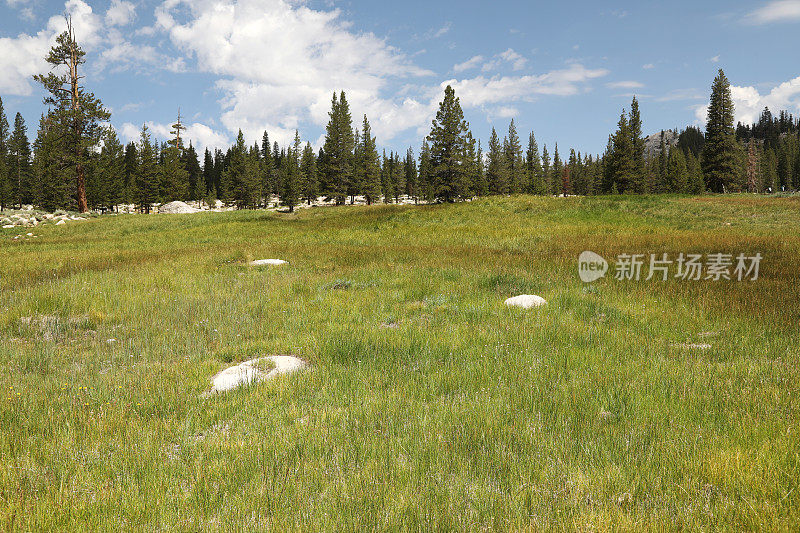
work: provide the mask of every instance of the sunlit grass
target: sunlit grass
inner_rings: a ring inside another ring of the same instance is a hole
[[[291,215],[262,212],[103,217],[71,225],[35,228],[36,239],[12,240],[16,230],[0,230],[0,498],[0,529],[116,529],[435,530],[582,529],[797,529],[800,519],[798,412],[800,295],[800,198],[733,197],[497,198],[456,205],[317,208]],[[577,255],[588,248],[611,260],[619,253],[762,253],[761,278],[754,282],[624,282],[606,278],[587,286],[577,278]],[[297,354],[311,363],[311,371],[203,399],[213,374],[229,365],[268,354]],[[525,311],[504,308],[503,299],[519,293],[540,294],[550,302],[544,309]],[[250,267],[248,261],[278,257],[290,263],[279,267]],[[684,347],[695,342],[712,345],[703,351]]]

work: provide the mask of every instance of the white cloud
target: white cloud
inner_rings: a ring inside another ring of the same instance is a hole
[[[453,70],[457,73],[472,69],[477,67],[480,63],[484,61],[484,57],[481,55],[476,55],[461,63],[454,65]]]
[[[508,64],[516,71],[521,70],[527,65],[527,59],[522,56],[513,49],[510,48],[505,51],[494,56],[492,60],[485,62],[482,66],[482,71],[489,72],[498,69],[504,64]]]
[[[654,67],[656,66],[652,63],[647,63],[642,66],[643,69],[648,70],[656,68]]]
[[[720,60],[720,55],[717,55],[710,58],[709,61],[713,63],[718,63]]]
[[[572,63],[566,68],[552,71],[539,75],[507,76],[487,78],[480,76],[470,79],[444,81],[441,86],[452,85],[460,99],[461,103],[466,107],[474,107],[497,103],[506,103],[516,101],[530,101],[541,95],[567,96],[577,94],[583,90],[585,85],[589,80],[607,75],[608,71],[604,69],[588,69],[579,63]]]
[[[526,59],[512,49],[510,48],[504,52],[499,55],[505,61],[511,64],[513,70],[522,70],[525,66],[528,60]]]
[[[410,97],[400,99],[389,93],[391,78],[432,74],[416,66],[404,55],[373,34],[353,32],[348,22],[341,19],[340,11],[318,11],[301,4],[278,0],[167,0],[156,11],[156,28],[166,32],[177,47],[196,60],[198,70],[221,76],[216,85],[223,93],[222,123],[232,132],[241,127],[249,139],[259,138],[265,128],[279,141],[289,141],[300,122],[308,121],[319,126],[326,124],[332,90],[346,90],[355,122],[365,111],[376,121],[375,130],[388,138],[403,129],[410,113],[414,120],[422,120],[415,111],[420,104]],[[383,125],[383,115],[396,117],[397,126]],[[180,21],[182,12],[188,12],[188,17]]]
[[[450,30],[452,26],[452,23],[448,21],[440,28],[434,32],[432,33],[431,37],[435,39],[435,38],[439,38],[447,34]]]
[[[791,22],[800,20],[800,0],[774,0],[751,12],[745,18],[745,22],[758,25],[779,22]]]
[[[490,114],[491,117],[504,118],[512,118],[518,116],[518,111],[516,108],[509,106],[501,106],[491,111]]]
[[[0,70],[3,74],[0,78],[0,93],[15,95],[30,95],[32,91],[31,79],[33,75],[48,72],[49,66],[44,59],[56,37],[66,29],[66,22],[63,16],[54,16],[49,19],[45,28],[34,35],[20,34],[14,38],[0,38]],[[80,0],[69,0],[64,5],[66,14],[71,15],[77,39],[84,49],[92,49],[99,43],[101,23],[99,18],[88,4]]]
[[[124,26],[130,24],[135,17],[135,12],[136,6],[130,2],[122,0],[112,0],[112,2],[106,13],[105,18],[106,24],[113,26]]]
[[[202,123],[196,122],[192,124],[185,124],[186,128],[182,138],[187,147],[190,141],[200,155],[207,147],[212,150],[216,147],[223,147],[231,144],[231,140],[226,136],[214,130],[208,126]],[[172,138],[171,131],[172,130],[171,123],[167,124],[162,124],[149,121],[146,124],[149,130],[151,137],[151,141],[155,140],[164,141]],[[141,132],[141,125],[136,125],[127,121],[120,129],[119,134],[124,143],[139,141]]]
[[[620,81],[607,83],[606,87],[610,88],[619,89],[630,89],[643,88],[644,84],[636,81],[628,80]]]
[[[783,109],[797,114],[800,110],[800,75],[773,88],[768,94],[761,94],[755,87],[749,86],[743,87],[731,86],[731,94],[735,108],[735,120],[747,124],[756,122],[763,109],[767,106],[774,114]],[[707,115],[707,104],[696,107],[695,114],[699,122],[704,123]]]

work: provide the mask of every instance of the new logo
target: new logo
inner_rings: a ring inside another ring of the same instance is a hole
[[[583,282],[590,283],[605,276],[608,270],[608,263],[603,257],[591,251],[584,251],[579,255],[578,268],[579,277]]]

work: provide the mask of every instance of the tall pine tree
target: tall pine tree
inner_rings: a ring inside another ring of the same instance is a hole
[[[448,202],[458,200],[468,195],[468,175],[464,163],[466,148],[467,133],[469,128],[462,111],[459,100],[455,95],[455,91],[448,85],[445,89],[444,99],[440,102],[438,112],[432,124],[432,129],[428,137],[430,144],[430,156],[434,198]]]
[[[738,155],[739,148],[735,138],[735,131],[733,126],[734,116],[734,105],[731,95],[730,84],[721,68],[713,83],[707,117],[705,141],[703,148],[702,168],[708,188],[713,192],[720,192],[729,191],[736,180]]]
[[[46,75],[36,75],[35,79],[40,82],[49,94],[44,100],[45,104],[52,107],[54,122],[60,130],[66,150],[65,157],[69,159],[75,170],[77,205],[80,212],[88,211],[85,168],[86,160],[100,142],[103,131],[101,124],[110,118],[110,114],[103,106],[100,100],[80,85],[79,69],[85,62],[85,54],[76,41],[71,22],[69,19],[67,30],[57,37],[56,42],[45,59],[55,69],[63,74],[51,72]]]

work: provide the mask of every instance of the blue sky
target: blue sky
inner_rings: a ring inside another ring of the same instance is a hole
[[[473,131],[485,143],[493,125],[503,135],[512,116],[524,141],[532,129],[541,144],[601,153],[623,107],[638,94],[646,133],[703,122],[710,85],[718,68],[723,68],[731,81],[739,120],[752,121],[765,105],[800,115],[800,0],[753,2],[717,1],[627,2],[462,2],[455,9],[450,2],[423,1],[389,2],[364,1],[196,0],[125,1],[121,0],[0,0],[0,92],[7,114],[23,113],[32,138],[42,106],[42,94],[29,77],[48,68],[42,59],[64,25],[62,13],[71,13],[80,42],[87,51],[86,84],[112,111],[111,122],[124,142],[135,138],[142,123],[148,123],[158,138],[165,138],[179,106],[189,126],[188,135],[197,146],[228,146],[240,127],[250,143],[266,129],[274,141],[289,142],[296,127],[304,140],[320,144],[333,90],[346,90],[356,125],[366,112],[381,147],[404,151],[409,144],[417,150],[447,83],[454,85]]]

